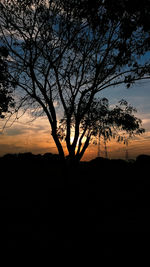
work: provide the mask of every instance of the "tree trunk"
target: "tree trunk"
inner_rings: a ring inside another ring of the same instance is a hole
[[[108,158],[108,153],[107,149],[106,138],[104,136],[104,140],[105,150],[105,158]]]
[[[125,157],[128,162],[129,157],[128,150],[128,141],[126,141],[126,153]]]
[[[53,138],[59,153],[60,158],[61,160],[65,160],[65,155],[63,149],[63,148],[56,133],[55,132],[53,133],[52,131],[52,136]]]
[[[98,155],[96,156],[100,157],[100,135],[99,133],[98,140]]]
[[[82,149],[81,148],[81,152],[77,155],[76,160],[79,161],[80,161],[84,154],[89,144],[90,138],[91,137],[87,137],[87,138]]]

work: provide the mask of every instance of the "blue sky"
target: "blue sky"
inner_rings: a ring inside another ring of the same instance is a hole
[[[107,97],[112,105],[116,104],[119,100],[124,99],[126,100],[137,109],[139,115],[140,114],[149,114],[150,112],[150,81],[148,80],[139,81],[128,89],[127,89],[125,85],[121,85],[116,87],[108,88],[101,92],[101,96],[103,97],[103,96]]]

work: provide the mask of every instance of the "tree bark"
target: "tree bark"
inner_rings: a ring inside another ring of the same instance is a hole
[[[105,158],[108,158],[108,153],[107,149],[106,138],[104,136],[104,140],[105,150]]]
[[[63,148],[56,133],[57,132],[52,131],[52,136],[53,138],[59,153],[60,158],[61,160],[65,160],[65,155],[63,149]]]
[[[80,161],[84,154],[89,144],[90,138],[90,136],[88,137],[87,138],[81,151],[77,156],[76,158],[79,162]]]

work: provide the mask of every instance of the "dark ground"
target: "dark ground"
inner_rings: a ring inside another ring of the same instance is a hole
[[[1,240],[1,245],[7,248],[12,248],[27,247],[32,249],[53,247],[57,249],[60,248],[70,249],[68,248],[104,250],[106,253],[114,250],[121,251],[126,249],[134,251],[143,247],[145,238],[149,241],[150,223],[150,177],[149,173],[150,161],[150,156],[140,156],[134,161],[127,162],[122,160],[109,160],[98,158],[90,162],[81,162],[78,166],[66,165],[58,160],[58,157],[53,155],[37,156],[29,154],[12,155],[8,155],[0,159],[0,168],[1,172],[0,183]],[[149,250],[149,246],[145,247]]]

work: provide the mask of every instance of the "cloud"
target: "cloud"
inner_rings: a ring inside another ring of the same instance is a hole
[[[28,135],[33,135],[37,137],[37,135],[50,134],[50,126],[46,118],[40,118],[32,122],[26,119],[30,119],[26,116],[25,115],[23,119],[23,117],[18,121],[15,122],[12,126],[8,128],[6,127],[3,132],[1,131],[0,130],[0,134],[2,134],[6,136],[18,136],[25,135],[30,136]]]
[[[27,131],[27,129],[18,128],[14,127],[16,128],[10,128],[5,131],[5,132],[7,136],[13,136],[25,134]]]
[[[5,144],[0,144],[0,156],[3,156],[4,154],[15,153],[26,152],[24,147],[15,145],[16,144],[9,144],[3,143]]]

